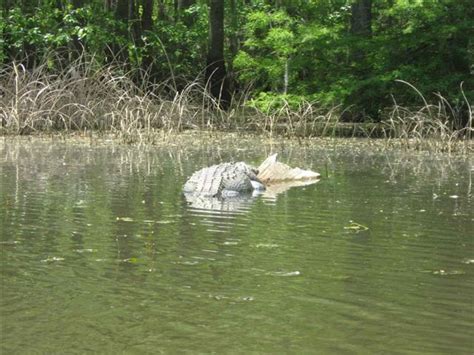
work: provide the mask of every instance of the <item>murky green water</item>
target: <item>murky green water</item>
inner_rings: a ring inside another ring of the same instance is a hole
[[[323,177],[318,184],[289,190],[275,196],[263,196],[224,206],[224,210],[204,210],[189,206],[179,190],[192,171],[212,163],[235,159],[258,164],[270,151],[270,146],[248,140],[237,148],[224,145],[221,150],[211,143],[184,148],[140,148],[53,141],[4,140],[0,141],[1,353],[174,353],[421,353],[470,354],[474,351],[473,336],[474,212],[471,187],[473,171],[472,160],[431,156],[375,153],[373,148],[345,147],[341,145],[294,147],[281,144],[271,147],[285,162],[319,171]]]

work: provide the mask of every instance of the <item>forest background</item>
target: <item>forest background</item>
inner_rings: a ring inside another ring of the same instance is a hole
[[[135,81],[148,84],[167,83],[178,91],[197,80],[203,82],[226,110],[237,97],[245,97],[244,104],[267,112],[284,103],[296,107],[304,101],[328,110],[336,106],[342,107],[343,120],[379,122],[394,103],[413,107],[420,105],[420,92],[428,100],[441,98],[455,114],[455,126],[464,127],[470,114],[469,103],[474,96],[474,7],[471,0],[273,0],[33,0],[2,0],[0,23],[0,64],[9,65],[13,62],[22,64],[26,70],[45,64],[51,72],[61,70],[86,54],[102,65],[120,62],[124,72],[133,73]]]

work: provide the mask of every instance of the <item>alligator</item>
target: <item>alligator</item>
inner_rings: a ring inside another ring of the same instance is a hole
[[[266,159],[257,169],[243,162],[231,163],[223,163],[204,168],[194,173],[185,184],[183,190],[188,197],[193,196],[217,198],[222,198],[235,197],[243,194],[262,193],[268,187],[272,185],[285,184],[289,187],[304,184],[308,181],[313,181],[319,179],[319,174],[309,170],[304,170],[297,168],[291,168],[287,165],[277,161],[277,154],[273,154]]]
[[[241,193],[250,193],[253,191],[260,191],[265,189],[264,185],[257,176],[259,171],[243,162],[235,163],[223,163],[204,168],[194,173],[185,184],[183,190],[187,194],[198,195],[204,197],[233,197]]]

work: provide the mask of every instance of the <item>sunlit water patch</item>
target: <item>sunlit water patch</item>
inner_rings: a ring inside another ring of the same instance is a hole
[[[61,353],[65,352],[134,353],[180,352],[205,353],[450,353],[469,354],[473,352],[473,249],[472,159],[378,151],[365,146],[311,145],[302,147],[280,144],[273,147],[288,164],[318,171],[323,175],[318,183],[234,201],[207,201],[192,205],[180,191],[186,179],[196,170],[221,161],[242,160],[257,165],[273,148],[257,141],[243,150],[225,146],[216,151],[214,142],[184,150],[176,147],[149,148],[43,141],[5,140],[0,143],[0,235],[2,292],[0,314],[1,353]]]

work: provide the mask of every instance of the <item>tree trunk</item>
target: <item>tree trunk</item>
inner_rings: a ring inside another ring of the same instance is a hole
[[[56,0],[56,8],[60,10],[64,10],[66,5],[61,2],[63,1],[59,0]]]
[[[165,0],[157,0],[157,20],[166,20],[168,19],[168,15],[166,9],[166,5],[164,1]]]
[[[106,12],[111,11],[112,7],[112,0],[104,0],[104,9]]]
[[[116,19],[124,23],[126,27],[125,32],[120,34],[128,37],[129,27],[129,19],[131,7],[130,3],[134,0],[117,0],[116,4],[115,15]],[[112,44],[114,59],[124,63],[128,62],[128,51],[126,47],[122,48],[116,43]]]
[[[13,0],[5,0],[3,1],[3,5],[2,7],[4,11],[5,14],[9,11],[13,4]]]
[[[84,6],[84,0],[73,0],[73,6],[75,9],[80,8]]]
[[[366,80],[368,75],[371,71],[370,67],[371,63],[365,59],[367,58],[368,42],[372,33],[371,27],[372,15],[372,0],[353,0],[351,5],[350,34],[352,35],[349,56],[350,63],[352,67],[352,73],[356,80]],[[367,115],[376,117],[378,115],[377,111],[373,109],[366,99],[360,99],[365,95],[359,88],[352,92],[348,100],[353,103],[355,102],[359,103],[354,106],[355,112],[348,111],[347,114],[351,121],[360,121]]]
[[[173,18],[175,22],[177,22],[179,18],[179,14],[178,9],[179,5],[178,0],[173,0]]]
[[[372,32],[371,28],[372,16],[372,0],[355,0],[351,6],[351,14],[350,33],[354,36],[359,37],[353,42],[355,46],[352,48],[351,55],[351,60],[357,63],[361,63],[365,58],[365,52],[361,46],[363,43],[363,41],[371,37]]]
[[[239,15],[237,5],[237,0],[230,0],[229,4],[230,6],[230,29],[229,48],[230,56],[232,60],[228,62],[228,75],[229,89],[231,93],[235,93],[237,89],[237,82],[235,78],[236,76],[234,70],[232,61],[236,56],[239,50]]]
[[[224,0],[210,0],[209,19],[209,38],[206,75],[206,82],[208,83],[211,95],[218,100],[220,107],[224,109],[228,108],[230,101],[230,95],[228,87],[228,83],[224,55]]]
[[[370,36],[372,31],[371,32],[372,10],[372,0],[357,0],[352,3],[351,8],[351,34],[355,35]]]
[[[128,21],[129,9],[129,0],[117,0],[116,5],[116,9],[115,14],[117,19],[121,21],[127,22]]]
[[[132,37],[135,44],[136,45],[140,46],[141,37],[142,33],[141,25],[141,21],[139,13],[140,8],[139,10],[140,5],[139,0],[129,0],[129,12],[128,17],[132,32]]]
[[[153,16],[152,18],[154,4],[154,0],[142,0],[142,16],[141,20],[142,28],[142,34],[152,30],[153,26]],[[148,74],[147,80],[153,83],[156,81],[156,69],[154,65],[153,54],[150,50],[150,48],[145,47],[144,49],[142,62],[141,64],[144,72]],[[146,44],[141,41],[139,43],[143,46]]]
[[[153,25],[153,16],[152,18],[153,12],[153,6],[154,1],[152,0],[142,0],[142,11],[143,9],[141,23],[143,32],[152,30]]]

